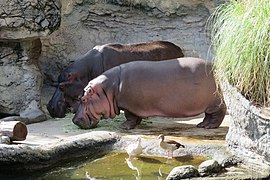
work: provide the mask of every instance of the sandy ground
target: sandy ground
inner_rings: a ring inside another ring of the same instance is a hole
[[[52,143],[57,142],[60,140],[64,140],[73,136],[94,131],[105,130],[110,131],[117,132],[123,135],[136,135],[157,136],[162,133],[175,139],[178,139],[190,141],[196,141],[205,143],[207,142],[211,143],[216,142],[221,143],[225,143],[225,136],[228,130],[228,126],[229,116],[226,116],[222,124],[219,128],[215,129],[207,129],[197,128],[196,124],[202,121],[202,116],[197,117],[192,119],[177,119],[161,118],[157,117],[148,119],[143,121],[141,125],[132,130],[122,130],[117,127],[122,121],[117,120],[113,122],[115,120],[101,120],[100,124],[98,128],[86,130],[79,129],[77,126],[72,123],[72,114],[68,114],[66,118],[60,119],[49,119],[46,121],[27,125],[28,133],[26,140],[18,142],[24,144],[43,145],[47,143]],[[124,118],[121,115],[120,118]]]

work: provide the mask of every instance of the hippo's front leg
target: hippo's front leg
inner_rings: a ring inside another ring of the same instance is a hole
[[[127,120],[123,123],[120,126],[120,128],[128,130],[133,129],[137,126],[136,125],[140,124],[140,123],[142,119],[143,118],[139,117],[132,113],[126,110],[124,110],[124,114]]]

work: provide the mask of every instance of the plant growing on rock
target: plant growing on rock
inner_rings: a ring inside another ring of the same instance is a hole
[[[248,99],[257,105],[268,106],[270,105],[270,94],[269,96],[270,88],[270,0],[231,0],[230,2],[220,5],[212,15],[210,21],[212,44],[214,48],[215,58],[214,65],[216,78],[220,81],[222,78],[226,77],[230,83],[234,86]]]

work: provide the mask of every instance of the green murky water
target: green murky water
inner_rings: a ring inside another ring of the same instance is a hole
[[[157,179],[161,180],[166,178],[169,173],[174,167],[184,165],[194,165],[196,168],[202,162],[206,160],[206,158],[198,156],[196,157],[189,156],[179,157],[174,158],[170,160],[164,157],[145,156],[141,156],[137,159],[128,160],[128,155],[124,153],[117,153],[113,152],[101,158],[97,159],[93,161],[84,163],[78,167],[72,167],[59,170],[46,175],[46,176],[41,179],[59,179],[57,180],[66,179],[102,179],[114,180],[137,179],[150,180]]]

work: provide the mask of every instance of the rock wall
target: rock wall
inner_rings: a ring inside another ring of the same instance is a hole
[[[168,40],[180,46],[184,51],[185,56],[189,56],[202,57],[207,59],[211,59],[211,53],[209,56],[209,38],[205,28],[206,23],[209,16],[213,9],[223,1],[207,0],[116,0],[62,0],[62,18],[61,27],[50,36],[42,38],[43,49],[41,57],[42,67],[45,77],[45,82],[49,83],[57,80],[59,72],[81,55],[85,53],[96,45],[108,43],[133,43],[157,40]]]
[[[0,93],[0,119],[2,114],[9,115],[19,115],[23,118],[27,119],[28,122],[40,120],[45,120],[46,118],[41,108],[41,90],[43,83],[43,75],[39,65],[39,57],[41,53],[42,46],[39,37],[48,35],[58,27],[59,27],[61,18],[60,13],[60,1],[56,0],[22,0],[18,1],[12,0],[2,0],[0,3]]]
[[[232,153],[248,162],[249,162],[261,165],[266,165],[266,169],[270,167],[270,118],[262,113],[259,108],[258,108],[253,105],[239,93],[236,89],[229,85],[228,81],[224,81],[223,86],[224,98],[228,107],[228,112],[230,113],[231,117],[229,128],[226,138],[226,140],[228,147]]]
[[[0,40],[23,39],[29,39],[38,38],[42,36],[46,36],[52,32],[59,27],[61,19],[60,14],[60,10],[61,6],[60,1],[46,0],[45,1],[41,0],[22,0],[18,1],[12,0],[2,0],[0,3]]]
[[[2,57],[0,60],[0,78],[1,76],[0,87],[1,94],[0,103],[0,112],[12,114],[16,114],[27,107],[34,103],[38,106],[39,98],[43,81],[41,72],[38,65],[38,58],[40,54],[41,50],[41,44],[40,39],[36,39],[36,40],[16,42],[0,42],[0,57]]]

